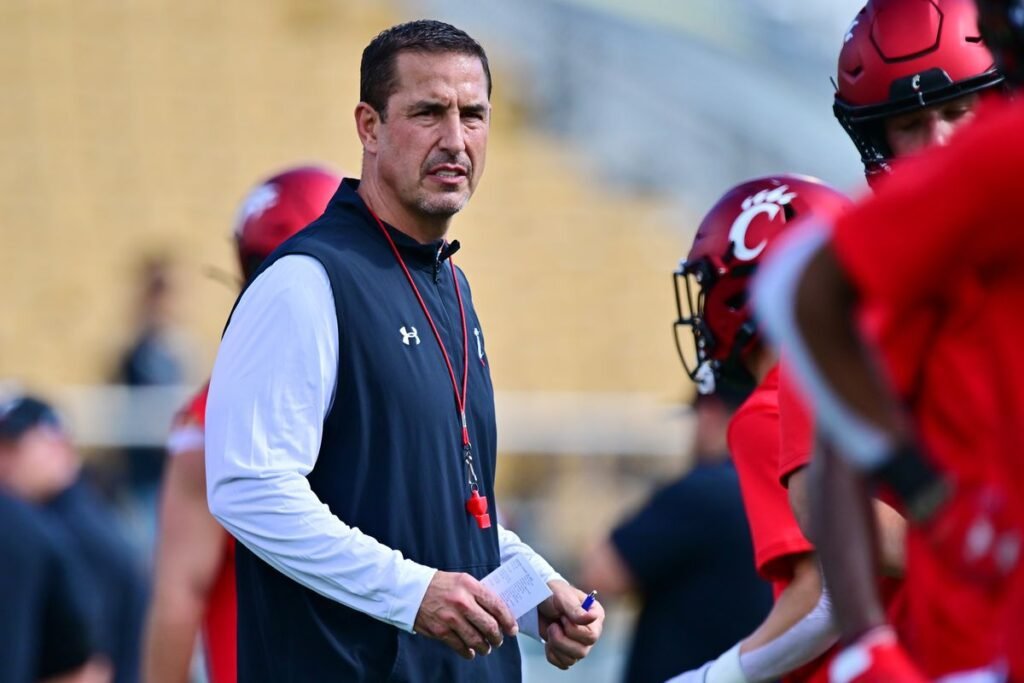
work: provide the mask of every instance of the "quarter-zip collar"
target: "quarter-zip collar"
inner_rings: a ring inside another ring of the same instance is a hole
[[[442,260],[442,250],[446,240],[436,240],[426,243],[421,243],[388,223],[381,220],[394,241],[408,267],[430,273],[436,281]],[[360,180],[351,178],[345,178],[328,205],[327,212],[338,211],[353,211],[359,214],[363,220],[358,222],[362,227],[378,232],[375,220],[362,198],[357,192]]]

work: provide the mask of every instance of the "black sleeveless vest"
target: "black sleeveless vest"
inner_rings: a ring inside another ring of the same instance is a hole
[[[496,525],[482,531],[464,509],[467,492],[456,403],[444,359],[427,320],[382,233],[355,190],[359,181],[345,180],[321,218],[281,246],[263,263],[261,270],[287,254],[304,254],[318,259],[329,276],[336,308],[340,340],[336,396],[326,420],[318,462],[308,477],[311,488],[336,516],[412,560],[441,570],[466,572],[480,579],[500,564]],[[466,661],[440,642],[400,630],[311,591],[276,571],[239,543],[236,564],[238,591],[238,666],[240,682],[313,683],[335,681],[472,682],[521,680],[519,651],[513,638],[487,656]],[[465,277],[458,271],[468,327],[469,363],[467,417],[481,489],[493,504],[496,440],[493,392],[480,325]],[[450,264],[438,260],[440,243],[423,245],[387,226],[435,322],[461,385],[463,344],[459,311]]]

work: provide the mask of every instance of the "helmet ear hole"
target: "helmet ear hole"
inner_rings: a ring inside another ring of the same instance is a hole
[[[724,303],[730,309],[734,311],[739,311],[745,306],[748,300],[748,292],[744,289],[727,298]]]

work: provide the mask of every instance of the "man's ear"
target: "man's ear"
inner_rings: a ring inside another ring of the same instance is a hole
[[[365,152],[375,153],[377,151],[379,126],[381,125],[382,121],[380,113],[366,102],[360,102],[355,109],[354,114],[357,132]]]

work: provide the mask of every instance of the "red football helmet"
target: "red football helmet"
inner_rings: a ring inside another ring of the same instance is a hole
[[[977,0],[979,14],[978,18],[979,30],[992,53],[999,69],[1014,86],[1019,87],[1024,85],[1024,0]]]
[[[711,393],[723,383],[742,390],[753,389],[753,378],[743,363],[748,353],[758,345],[759,335],[748,300],[748,286],[770,242],[797,220],[813,215],[831,220],[852,204],[846,195],[814,178],[795,175],[776,175],[751,180],[733,187],[709,211],[698,228],[691,250],[674,275],[678,317],[674,325],[677,349],[686,371],[701,393]],[[683,337],[684,327],[692,332],[694,353],[686,353]]]
[[[978,27],[978,15],[974,0],[869,0],[853,21],[845,36],[838,64],[838,80],[833,109],[835,115],[860,152],[868,178],[887,171],[892,154],[881,125],[884,119],[947,101],[997,85],[1004,80],[982,40]]]
[[[282,243],[320,216],[340,184],[342,177],[322,167],[305,166],[288,169],[267,179],[252,189],[240,206],[234,234],[241,268],[246,281],[251,277],[264,259]]]

